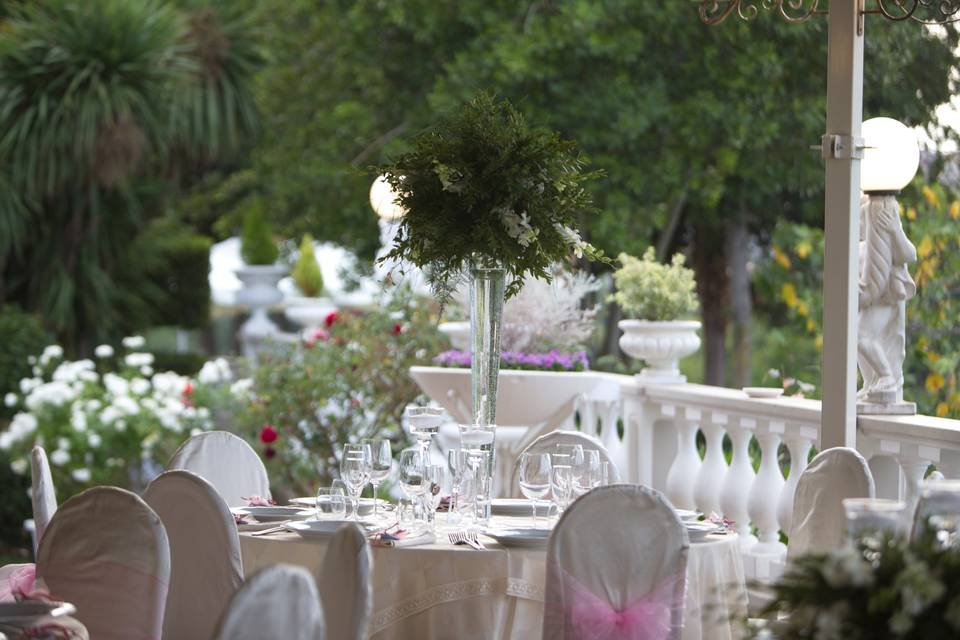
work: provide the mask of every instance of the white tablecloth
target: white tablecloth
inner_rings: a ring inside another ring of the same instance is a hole
[[[373,578],[374,608],[370,632],[375,640],[488,638],[517,640],[541,637],[546,559],[545,549],[503,548],[485,537],[486,552],[448,545],[445,541],[427,545],[395,549],[374,547]],[[747,599],[742,562],[737,537],[733,535],[710,537],[706,541],[691,544],[688,562],[684,640],[732,640],[740,637],[730,619],[745,616]],[[243,532],[240,537],[245,574],[249,576],[265,566],[281,562],[300,565],[318,575],[326,548],[324,540],[302,538],[292,533],[255,537]]]

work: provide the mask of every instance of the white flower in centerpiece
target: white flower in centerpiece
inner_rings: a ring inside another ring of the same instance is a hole
[[[46,405],[61,406],[73,400],[76,396],[76,392],[70,385],[60,381],[55,381],[40,385],[33,389],[25,399],[25,404],[30,411],[35,411]]]
[[[582,238],[578,231],[567,226],[561,225],[558,223],[554,225],[555,230],[561,235],[564,240],[573,250],[577,258],[582,258],[584,250],[589,246]]]
[[[25,475],[28,469],[28,461],[24,458],[20,458],[11,462],[10,467],[13,472],[18,475]]]
[[[232,384],[230,388],[231,394],[238,396],[244,396],[249,393],[253,386],[253,380],[249,378],[244,378],[238,380]]]
[[[132,349],[137,349],[142,348],[145,344],[145,339],[141,336],[129,336],[122,339],[122,344],[125,348]]]
[[[135,368],[152,365],[154,361],[154,356],[149,353],[136,352],[128,354],[124,359],[125,364],[130,367]]]
[[[503,207],[499,209],[501,221],[510,237],[516,240],[522,247],[526,248],[535,240],[539,232],[531,226],[529,215],[525,212],[518,214],[512,209]]]
[[[71,413],[71,426],[76,432],[81,433],[87,430],[87,415],[81,411],[75,411]]]
[[[40,365],[44,366],[54,359],[58,359],[63,357],[63,349],[58,345],[48,345],[41,354],[39,361]]]
[[[215,384],[232,380],[233,376],[229,362],[224,357],[219,357],[214,360],[205,362],[197,376],[198,381],[205,384]]]
[[[142,378],[134,378],[130,383],[130,389],[134,394],[138,395],[142,395],[146,393],[150,390],[150,385],[148,381]]]
[[[97,358],[111,358],[114,354],[114,350],[112,346],[107,344],[101,344],[95,348],[94,353]]]
[[[84,407],[86,411],[93,412],[98,410],[102,405],[100,401],[96,399],[90,399],[85,402]]]
[[[79,468],[71,471],[71,475],[75,481],[83,483],[90,482],[92,475],[90,470],[86,468]]]
[[[7,408],[12,407],[16,405],[18,401],[18,396],[12,392],[8,392],[4,397],[4,403]]]
[[[129,391],[129,384],[127,380],[113,373],[106,373],[103,378],[104,385],[109,393],[115,397],[122,397],[128,395]]]
[[[105,424],[109,425],[122,417],[122,413],[118,409],[111,405],[106,407],[100,414],[100,420]],[[119,425],[116,425],[117,430],[120,430]]]
[[[115,408],[123,414],[130,415],[137,415],[140,411],[140,406],[135,400],[128,396],[116,398],[113,403],[113,407]]]
[[[144,365],[140,367],[140,373],[145,377],[149,377],[153,375],[154,371],[152,367]]]
[[[44,383],[43,382],[42,379],[36,378],[24,378],[19,381],[19,388],[21,393],[25,395],[29,393],[34,389]]]
[[[50,461],[53,465],[58,466],[62,466],[68,462],[69,462],[70,458],[69,452],[63,449],[57,449],[51,453],[50,457]]]

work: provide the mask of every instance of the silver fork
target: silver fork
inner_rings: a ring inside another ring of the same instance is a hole
[[[465,530],[461,531],[450,532],[448,535],[450,542],[455,545],[461,544],[465,544],[476,550],[485,550],[484,544],[480,543],[476,533]]]
[[[254,536],[261,536],[268,535],[282,531],[286,530],[285,524],[290,521],[287,521],[278,526],[276,526],[269,528],[253,532],[249,535]]]

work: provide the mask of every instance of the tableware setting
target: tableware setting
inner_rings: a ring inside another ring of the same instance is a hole
[[[529,518],[535,508],[537,518],[547,518],[556,515],[557,511],[557,506],[551,501],[542,499],[536,500],[508,498],[499,498],[491,501],[491,512],[493,516],[516,517],[524,517]]]
[[[486,529],[482,531],[483,535],[491,538],[504,547],[518,547],[522,548],[541,547],[545,547],[549,539],[552,529],[546,528],[519,527],[515,528],[496,528]]]
[[[723,527],[708,521],[697,521],[693,522],[684,522],[684,523],[690,542],[698,542],[704,540],[707,536],[724,531]]]
[[[249,506],[247,507],[235,507],[231,508],[231,512],[235,515],[253,517],[258,523],[267,523],[291,520],[304,520],[313,516],[315,511],[309,509],[305,509],[300,506]]]

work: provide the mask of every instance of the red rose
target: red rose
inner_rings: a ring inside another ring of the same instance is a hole
[[[188,396],[192,394],[194,390],[194,388],[192,384],[188,382],[184,387],[182,392],[184,396]]]
[[[401,334],[402,330],[402,326],[400,323],[396,323],[393,328],[393,335],[397,335]]]
[[[260,438],[261,442],[265,444],[269,444],[274,442],[278,439],[278,434],[275,428],[270,425],[265,425],[262,429],[260,433]]]
[[[276,451],[276,450],[271,447],[267,447],[264,452],[264,454],[267,459],[271,459],[275,457],[277,452]]]
[[[325,325],[328,327],[332,326],[339,318],[338,312],[332,311],[326,315],[325,320]]]

